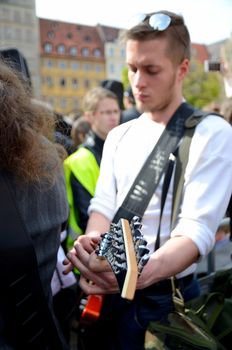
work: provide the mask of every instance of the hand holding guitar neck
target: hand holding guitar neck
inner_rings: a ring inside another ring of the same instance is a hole
[[[144,239],[140,230],[142,225],[138,217],[133,217],[130,224],[127,219],[120,219],[117,224],[111,224],[110,231],[102,235],[102,239],[96,253],[99,259],[107,259],[116,277],[121,292],[121,296],[126,299],[132,300],[136,289],[137,279],[142,271],[149,258],[149,250],[146,246],[148,242]]]

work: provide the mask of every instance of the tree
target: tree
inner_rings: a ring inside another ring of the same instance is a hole
[[[191,69],[189,73],[185,79],[183,87],[184,96],[188,102],[196,107],[201,108],[219,99],[221,95],[222,83],[222,79],[219,72],[204,72],[203,66],[199,61],[193,60],[191,64]]]
[[[128,77],[128,67],[126,66],[124,66],[122,70],[122,82],[125,90],[129,85],[130,85]]]

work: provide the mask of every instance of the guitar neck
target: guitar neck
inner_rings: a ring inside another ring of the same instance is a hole
[[[125,248],[126,257],[127,265],[127,270],[126,275],[121,294],[122,298],[129,299],[127,300],[132,300],[134,297],[138,276],[138,270],[136,256],[134,246],[131,229],[128,220],[124,219],[121,219],[121,223]]]

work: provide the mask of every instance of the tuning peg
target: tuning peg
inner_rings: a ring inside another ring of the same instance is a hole
[[[138,264],[138,274],[140,275],[144,267],[147,263],[150,257],[150,256],[151,255],[147,254],[145,255],[141,258],[141,259]]]
[[[142,245],[138,247],[137,251],[139,256],[142,257],[150,253],[150,251],[146,246]]]

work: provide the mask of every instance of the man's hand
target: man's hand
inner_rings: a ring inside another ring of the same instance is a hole
[[[74,244],[74,247],[68,252],[67,257],[63,262],[66,267],[64,273],[67,274],[73,267],[77,268],[81,275],[79,282],[80,286],[86,294],[105,294],[114,293],[118,292],[118,285],[115,276],[106,260],[99,259],[95,253],[95,249],[97,248],[100,238],[95,236],[87,235],[83,235],[78,237]]]
[[[83,263],[88,260],[89,255],[95,250],[99,242],[99,238],[95,236],[88,235],[80,235],[74,243],[74,247],[68,252],[67,257],[63,262],[63,263],[66,267],[63,273],[66,274],[68,273],[75,267],[79,268],[75,265],[78,263],[78,254],[80,254],[80,259],[83,259]]]

